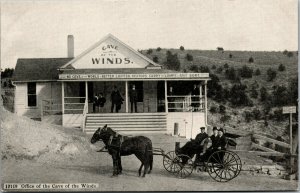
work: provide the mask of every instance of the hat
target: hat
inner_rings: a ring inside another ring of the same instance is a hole
[[[200,127],[201,130],[205,130],[205,127]]]
[[[219,131],[222,131],[224,134],[224,132],[223,128],[220,128]]]
[[[218,130],[217,127],[214,126],[213,128],[213,132],[215,130]]]

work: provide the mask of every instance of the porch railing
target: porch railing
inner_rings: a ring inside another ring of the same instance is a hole
[[[85,101],[85,97],[64,97],[64,114],[82,114],[84,110]]]
[[[167,96],[168,100],[168,112],[183,112],[194,111],[203,112],[204,110],[205,103],[204,102],[204,96],[196,95],[197,96],[185,95],[174,95],[170,96]]]
[[[83,133],[85,130],[86,116],[86,115],[88,112],[88,99],[86,99],[84,104],[83,115],[82,125]]]

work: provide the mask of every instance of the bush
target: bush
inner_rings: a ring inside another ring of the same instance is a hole
[[[193,61],[193,56],[189,54],[187,54],[185,58],[189,61]]]
[[[216,73],[220,74],[221,72],[222,74],[223,68],[221,66],[217,68]]]
[[[245,65],[243,67],[239,69],[240,75],[241,77],[246,78],[252,78],[253,70],[253,69]]]
[[[293,57],[293,52],[288,52],[287,55],[289,57]]]
[[[14,72],[14,69],[12,68],[5,68],[4,71],[1,71],[1,78],[11,78]]]
[[[221,47],[217,47],[217,50],[219,51],[223,51],[225,50]]]
[[[271,116],[272,119],[278,121],[279,122],[284,120],[284,117],[282,113],[282,109],[277,109],[279,110],[275,110],[273,114]]]
[[[223,115],[220,119],[220,121],[224,123],[225,122],[226,122],[231,119],[231,116],[229,115]]]
[[[208,66],[200,65],[199,68],[199,72],[204,73],[210,73],[210,70]]]
[[[225,74],[226,78],[230,80],[236,80],[237,78],[236,70],[232,67],[228,68],[230,69],[226,69]]]
[[[286,68],[285,67],[283,64],[280,64],[278,68],[278,71],[285,71]]]
[[[207,96],[213,99],[214,100],[219,101],[223,101],[224,97],[223,97],[224,95],[222,94],[224,94],[222,85],[219,84],[220,81],[217,75],[213,74],[210,74],[211,79],[212,80],[208,81],[207,86]]]
[[[257,76],[261,75],[260,69],[256,69],[255,73],[253,74]]]
[[[252,87],[250,91],[250,95],[251,97],[256,99],[258,96],[258,92],[255,87]]]
[[[180,50],[183,51],[184,49],[184,47],[182,46],[180,46]]]
[[[298,105],[298,77],[294,78],[289,81],[288,88],[288,92],[289,100],[288,104],[291,105]]]
[[[159,46],[156,50],[157,52],[161,51],[161,48]]]
[[[253,103],[249,98],[246,93],[246,90],[247,86],[242,84],[234,84],[231,89],[230,92],[230,102],[235,106],[252,106],[253,104]]]
[[[226,107],[223,105],[219,105],[219,113],[224,114],[226,113]]]
[[[233,56],[230,52],[229,57],[230,58],[234,57]]]
[[[152,49],[148,49],[147,52],[147,54],[150,54],[154,51]]]
[[[273,88],[272,97],[273,105],[276,106],[282,106],[287,105],[290,97],[288,93],[288,91],[286,87],[282,85],[283,86],[274,86]]]
[[[274,70],[270,68],[267,70],[268,81],[272,81],[276,78],[277,72]]]
[[[178,70],[176,71],[180,70],[180,62],[178,58],[177,54],[173,54],[169,51],[167,51],[167,56],[165,64],[167,68],[173,70]]]
[[[158,57],[156,56],[154,56],[153,59],[154,62],[157,63],[158,63]]]
[[[225,70],[226,69],[230,67],[229,66],[226,62],[224,65]]]
[[[199,72],[199,69],[197,65],[194,64],[190,66],[189,69],[190,70],[194,72]]]
[[[253,57],[250,57],[248,61],[249,63],[253,63],[254,61]]]
[[[266,88],[264,87],[263,86],[260,90],[260,99],[263,103],[268,97],[268,94]]]
[[[284,50],[283,53],[285,55],[287,55],[288,51],[286,50]]]
[[[215,106],[211,106],[209,111],[213,114],[216,113],[217,113],[217,107]]]
[[[249,122],[253,119],[252,114],[250,111],[245,111],[244,113],[245,121],[248,122]]]
[[[216,69],[216,66],[214,65],[213,64],[212,69]]]
[[[261,113],[259,109],[254,109],[252,112],[252,116],[255,120],[259,120],[261,117]]]

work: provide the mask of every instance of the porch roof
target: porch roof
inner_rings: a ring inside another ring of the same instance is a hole
[[[134,68],[135,69],[129,68],[115,68],[113,69],[80,69],[64,70],[59,76],[59,80],[121,80],[125,79],[136,80],[206,80],[210,79],[209,77],[209,73],[183,73],[176,71],[164,69],[156,69]]]

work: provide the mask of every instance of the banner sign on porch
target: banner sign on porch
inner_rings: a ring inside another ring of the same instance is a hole
[[[209,73],[154,73],[152,74],[61,74],[59,75],[59,79],[75,80],[86,79],[178,79],[176,78],[185,79],[203,78],[207,78],[209,77]]]
[[[282,111],[283,109],[283,114],[296,113],[296,106],[287,106],[283,107]]]

